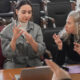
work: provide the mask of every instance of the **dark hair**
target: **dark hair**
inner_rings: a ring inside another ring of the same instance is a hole
[[[22,6],[27,4],[31,6],[32,8],[32,5],[30,1],[28,0],[21,0],[17,1],[17,2],[14,8],[14,19],[16,19],[17,21],[16,9],[19,10],[21,7]]]

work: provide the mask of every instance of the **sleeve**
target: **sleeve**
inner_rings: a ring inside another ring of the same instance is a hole
[[[39,28],[37,36],[38,49],[38,55],[40,55],[44,53],[46,49],[45,44],[43,41],[43,36],[41,28]]]
[[[12,33],[10,35],[11,30],[10,32],[9,27],[10,27],[12,26],[7,27],[9,26],[7,26],[1,31],[0,35],[1,41],[1,45],[3,56],[7,57],[5,58],[9,58],[13,57],[13,56],[15,52],[13,52],[10,45],[11,37],[10,37]],[[10,28],[10,29],[11,29],[12,28]]]
[[[1,44],[3,56],[7,57],[5,58],[10,58],[14,56],[15,52],[13,52],[11,48],[9,39],[3,38],[1,38]]]
[[[60,66],[64,64],[65,62],[66,50],[65,51],[66,47],[65,42],[63,42],[63,46],[62,50],[59,50],[56,44],[56,53],[55,62]]]

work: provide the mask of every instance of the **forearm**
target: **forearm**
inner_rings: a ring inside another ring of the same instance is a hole
[[[35,52],[38,52],[38,43],[34,40],[33,39],[31,43],[30,41],[30,44]]]
[[[8,39],[2,38],[1,39],[1,44],[3,56],[7,57],[5,58],[11,58],[14,54],[15,56],[14,52],[15,53],[12,49],[10,43]]]
[[[12,39],[10,43],[10,45],[12,49],[12,51],[15,51],[16,47],[16,40]]]

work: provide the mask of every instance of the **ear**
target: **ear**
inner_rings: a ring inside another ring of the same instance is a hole
[[[16,14],[18,14],[18,10],[16,8]]]

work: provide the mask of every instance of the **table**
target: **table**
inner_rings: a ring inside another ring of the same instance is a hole
[[[15,74],[20,74],[21,70],[26,68],[18,68],[16,69],[6,69],[0,70],[0,80],[15,80],[14,77]],[[70,74],[72,78],[72,80],[80,80],[80,74]]]

